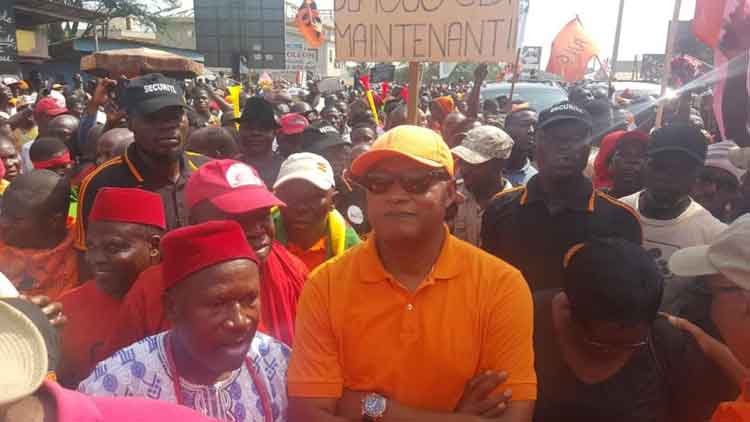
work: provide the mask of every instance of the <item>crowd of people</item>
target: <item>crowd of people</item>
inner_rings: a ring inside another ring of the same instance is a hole
[[[622,105],[640,98],[615,99],[581,84],[569,87],[569,100],[535,111],[524,98],[479,98],[488,69],[479,65],[473,82],[423,87],[416,117],[407,115],[408,88],[384,85],[376,90],[374,105],[356,86],[322,94],[313,83],[303,97],[290,95],[285,82],[259,88],[248,82],[234,104],[222,83],[180,82],[156,73],[133,78],[46,88],[38,76],[0,88],[0,344],[0,421],[174,420],[187,421],[598,421],[709,421],[720,404],[738,399],[750,377],[750,182],[748,151],[704,126],[690,93],[668,108],[662,125]]]

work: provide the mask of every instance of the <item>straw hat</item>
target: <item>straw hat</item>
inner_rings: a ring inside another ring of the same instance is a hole
[[[48,362],[46,346],[41,334],[34,324],[22,313],[6,303],[0,301],[0,375],[0,405],[8,404],[23,398],[35,392],[46,377]]]

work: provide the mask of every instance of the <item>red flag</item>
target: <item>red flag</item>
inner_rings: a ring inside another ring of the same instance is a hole
[[[578,17],[572,20],[562,29],[553,42],[552,47],[551,54],[547,68],[547,72],[553,73],[559,75],[566,81],[573,82],[584,78],[587,65],[590,60],[599,53],[599,48],[590,36],[585,32],[581,23]]]
[[[713,48],[717,47],[720,39],[726,0],[696,0],[695,16],[692,25],[693,32],[698,39],[705,44]]]

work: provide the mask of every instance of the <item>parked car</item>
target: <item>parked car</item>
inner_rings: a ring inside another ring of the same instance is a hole
[[[517,82],[515,86],[513,100],[523,100],[528,102],[531,107],[539,111],[546,109],[557,103],[564,101],[568,99],[568,95],[566,91],[554,83],[536,82]],[[511,83],[507,82],[498,82],[494,83],[489,83],[479,91],[481,100],[490,99],[496,99],[502,96],[508,97],[511,89]]]

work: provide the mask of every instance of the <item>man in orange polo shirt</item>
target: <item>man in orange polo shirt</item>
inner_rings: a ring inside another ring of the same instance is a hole
[[[373,421],[531,421],[536,397],[536,380],[532,340],[533,314],[531,293],[519,270],[450,235],[443,223],[447,209],[456,197],[453,160],[447,145],[431,130],[403,125],[385,134],[351,166],[354,179],[367,189],[368,213],[374,232],[366,242],[321,265],[309,278],[298,306],[295,345],[288,374],[291,421],[337,421],[361,419]]]

